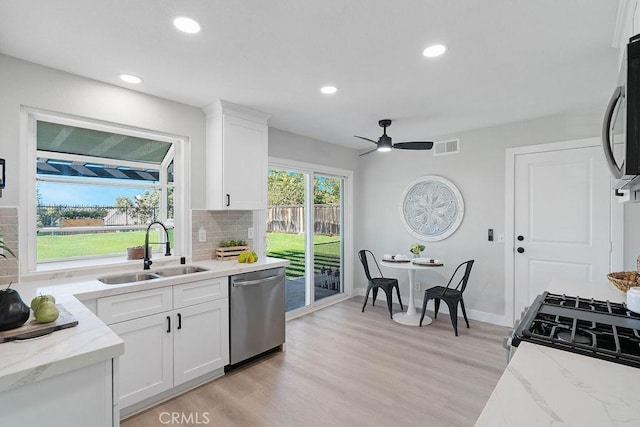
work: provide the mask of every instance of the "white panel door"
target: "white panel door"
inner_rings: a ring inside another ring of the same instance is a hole
[[[174,311],[175,326],[174,345],[174,380],[176,386],[190,380],[223,367],[229,363],[229,313],[228,298],[218,300],[186,307]]]
[[[124,341],[125,349],[124,355],[120,357],[119,370],[120,409],[124,408],[169,389],[173,387],[173,337],[172,333],[175,326],[171,320],[170,311],[140,318],[116,324],[110,326],[117,335]]]
[[[609,175],[603,160],[600,146],[517,155],[515,161],[515,205],[514,278],[515,282],[514,297],[516,318],[524,307],[530,305],[537,295],[546,290],[551,280],[555,278],[562,278],[589,281],[603,281],[609,271],[610,255],[610,184]]]

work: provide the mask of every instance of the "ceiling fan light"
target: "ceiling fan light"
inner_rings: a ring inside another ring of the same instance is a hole
[[[389,145],[381,143],[378,147],[377,150],[377,151],[382,152],[387,152],[391,151],[392,147]]]

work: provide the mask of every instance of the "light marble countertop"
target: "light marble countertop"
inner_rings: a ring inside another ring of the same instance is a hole
[[[475,425],[479,427],[526,426],[636,426],[640,425],[640,369],[522,341],[494,390]],[[620,302],[625,300],[625,294],[607,282],[599,283],[564,281],[553,281],[549,287],[549,292]]]
[[[561,425],[581,427],[588,426],[640,426],[640,369],[539,345],[523,342],[508,365],[476,423],[477,427],[519,426],[524,427],[557,426]]]
[[[41,380],[122,355],[124,351],[124,343],[114,332],[101,321],[78,300],[70,295],[56,297],[56,303],[60,304],[78,320],[78,325],[67,329],[56,331],[52,334],[27,340],[5,342],[0,345],[0,392],[33,382]],[[31,299],[23,299],[27,305]]]
[[[96,278],[128,272],[143,272],[141,267],[75,277],[62,273],[56,278],[45,280],[13,284],[12,288],[17,290],[27,305],[36,294],[50,294],[56,296],[56,302],[64,306],[78,321],[78,326],[57,331],[49,335],[28,340],[0,344],[0,392],[67,372],[124,354],[124,343],[118,336],[86,307],[80,302],[102,297],[156,288],[261,270],[286,266],[290,261],[274,258],[266,258],[252,264],[242,264],[235,261],[221,261],[209,260],[187,264],[199,266],[209,271],[117,285],[105,285]],[[180,266],[176,263],[151,268],[151,272],[167,267]]]

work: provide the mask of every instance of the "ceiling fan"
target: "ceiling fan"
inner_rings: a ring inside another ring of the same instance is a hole
[[[371,150],[359,155],[362,156],[375,151],[387,152],[393,149],[422,150],[430,150],[433,146],[433,142],[420,141],[406,142],[392,143],[392,138],[386,134],[386,128],[390,126],[393,121],[389,119],[383,119],[378,122],[380,127],[384,128],[383,134],[377,142],[368,138],[360,136],[354,136],[357,138],[371,142],[377,145],[377,148]]]

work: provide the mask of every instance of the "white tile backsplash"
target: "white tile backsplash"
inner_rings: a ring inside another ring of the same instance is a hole
[[[0,235],[8,247],[17,255],[18,253],[18,209],[14,207],[2,207],[0,210]],[[0,258],[0,285],[5,285],[9,283],[18,281],[18,260],[5,251],[6,258]]]
[[[251,248],[253,246],[253,240],[247,238],[247,231],[249,227],[253,227],[253,211],[220,211],[192,210],[192,257],[193,261],[200,261],[214,258],[215,249],[221,240],[245,240]],[[199,230],[202,225],[206,232],[207,238],[207,242],[199,242]]]

